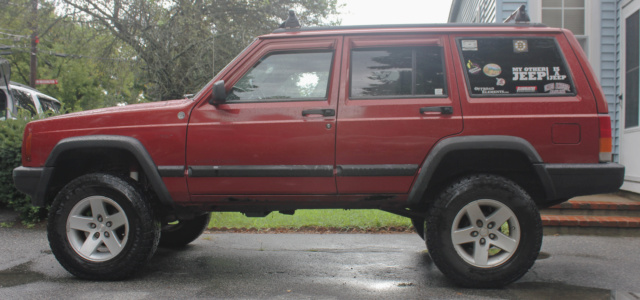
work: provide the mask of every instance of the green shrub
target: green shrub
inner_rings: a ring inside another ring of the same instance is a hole
[[[23,223],[27,225],[36,223],[43,219],[46,215],[46,209],[36,207],[32,206],[30,197],[18,191],[15,187],[13,182],[12,173],[13,169],[21,165],[21,148],[24,129],[26,125],[32,118],[27,115],[22,114],[17,120],[10,120],[0,121],[0,206],[8,207],[20,213],[20,217]]]

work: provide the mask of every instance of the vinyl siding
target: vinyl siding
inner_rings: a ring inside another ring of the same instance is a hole
[[[619,161],[620,126],[621,102],[618,96],[621,93],[620,88],[620,72],[621,68],[620,63],[620,21],[619,14],[620,0],[601,0],[601,36],[600,49],[601,53],[600,62],[600,82],[608,102],[608,107],[612,122],[612,129],[614,161]]]

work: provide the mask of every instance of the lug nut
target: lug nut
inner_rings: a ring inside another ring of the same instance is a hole
[[[483,227],[483,222],[481,220],[477,220],[476,224],[478,228],[479,227]]]
[[[494,224],[496,223],[492,222],[490,223],[489,223],[487,227],[489,228],[487,229],[491,229],[496,225]]]
[[[100,237],[100,233],[98,232],[97,231],[94,235],[94,238],[97,239]]]
[[[477,231],[473,231],[472,233],[471,231],[471,236],[473,237],[477,237],[479,233]]]
[[[489,238],[493,240],[494,239],[496,239],[496,235],[492,233],[493,234],[489,234]]]
[[[92,223],[89,225],[91,229],[94,229],[98,226],[94,223]]]
[[[106,224],[107,227],[111,227],[112,226],[112,222],[110,221],[109,220]]]
[[[98,222],[102,222],[103,220],[103,218],[100,214],[97,218]]]
[[[111,235],[107,232],[104,233],[105,238],[109,238],[110,236]]]
[[[484,245],[486,242],[487,241],[483,238],[481,238],[479,242],[480,242],[481,245]]]

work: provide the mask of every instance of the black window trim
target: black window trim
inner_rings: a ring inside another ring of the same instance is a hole
[[[353,59],[352,59],[354,50],[372,50],[394,48],[413,48],[412,55],[413,56],[412,63],[412,71],[416,69],[417,59],[415,59],[415,48],[433,46],[435,45],[401,45],[383,46],[352,47],[349,51],[349,77],[348,96],[348,100],[379,100],[402,99],[414,99],[437,98],[444,99],[449,98],[448,91],[447,70],[446,68],[444,47],[441,45],[437,45],[440,51],[443,74],[443,95],[394,95],[375,96],[357,97],[352,97],[352,85]],[[412,72],[412,94],[415,90],[415,77],[417,76],[416,72]]]
[[[237,100],[226,100],[224,104],[233,104],[256,103],[267,103],[300,102],[314,102],[329,101],[331,87],[331,83],[333,76],[334,65],[336,54],[336,49],[334,48],[329,49],[324,48],[320,49],[311,49],[289,50],[280,50],[270,51],[258,59],[247,72],[243,73],[241,77],[234,83],[231,89],[250,71],[255,67],[257,63],[262,61],[265,58],[271,55],[278,54],[301,53],[330,53],[332,54],[330,63],[329,76],[327,83],[326,97],[322,98],[318,97],[310,98],[293,98],[285,99],[281,98],[273,99],[259,99]]]
[[[550,97],[550,95],[554,97],[573,97],[577,96],[577,88],[573,79],[572,71],[560,46],[556,38],[552,36],[497,36],[499,37],[491,36],[458,36],[456,39],[456,44],[459,54],[459,58],[462,65],[468,93],[470,98],[506,98],[517,97],[521,98]],[[501,94],[489,94],[485,95],[479,94],[474,94],[472,91],[472,87],[469,80],[469,74],[464,69],[464,58],[461,46],[461,39],[541,39],[552,39],[556,46],[556,49],[559,53],[562,62],[566,68],[568,78],[574,90],[574,93],[556,94],[541,93]]]

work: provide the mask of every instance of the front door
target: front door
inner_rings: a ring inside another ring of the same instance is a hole
[[[261,195],[336,194],[334,170],[335,133],[339,60],[342,37],[324,37],[289,40],[261,40],[232,71],[223,76],[227,92],[227,101],[223,104],[213,105],[201,102],[192,112],[187,136],[187,165],[189,169],[188,185],[191,195]]]
[[[343,82],[347,82],[341,90],[336,145],[337,185],[339,194],[407,193],[420,166],[435,143],[446,136],[462,132],[462,117],[454,73],[446,71],[452,69],[448,37],[440,35],[403,35],[399,36],[356,36],[345,38],[343,53]]]
[[[624,56],[623,72],[624,77],[622,81],[624,94],[623,101],[623,129],[621,134],[620,151],[620,163],[626,166],[625,179],[622,189],[640,193],[640,157],[637,152],[640,147],[640,95],[639,91],[640,79],[639,73],[640,65],[640,0],[634,0],[626,3],[623,8],[622,13],[622,24],[623,30],[622,37]]]

